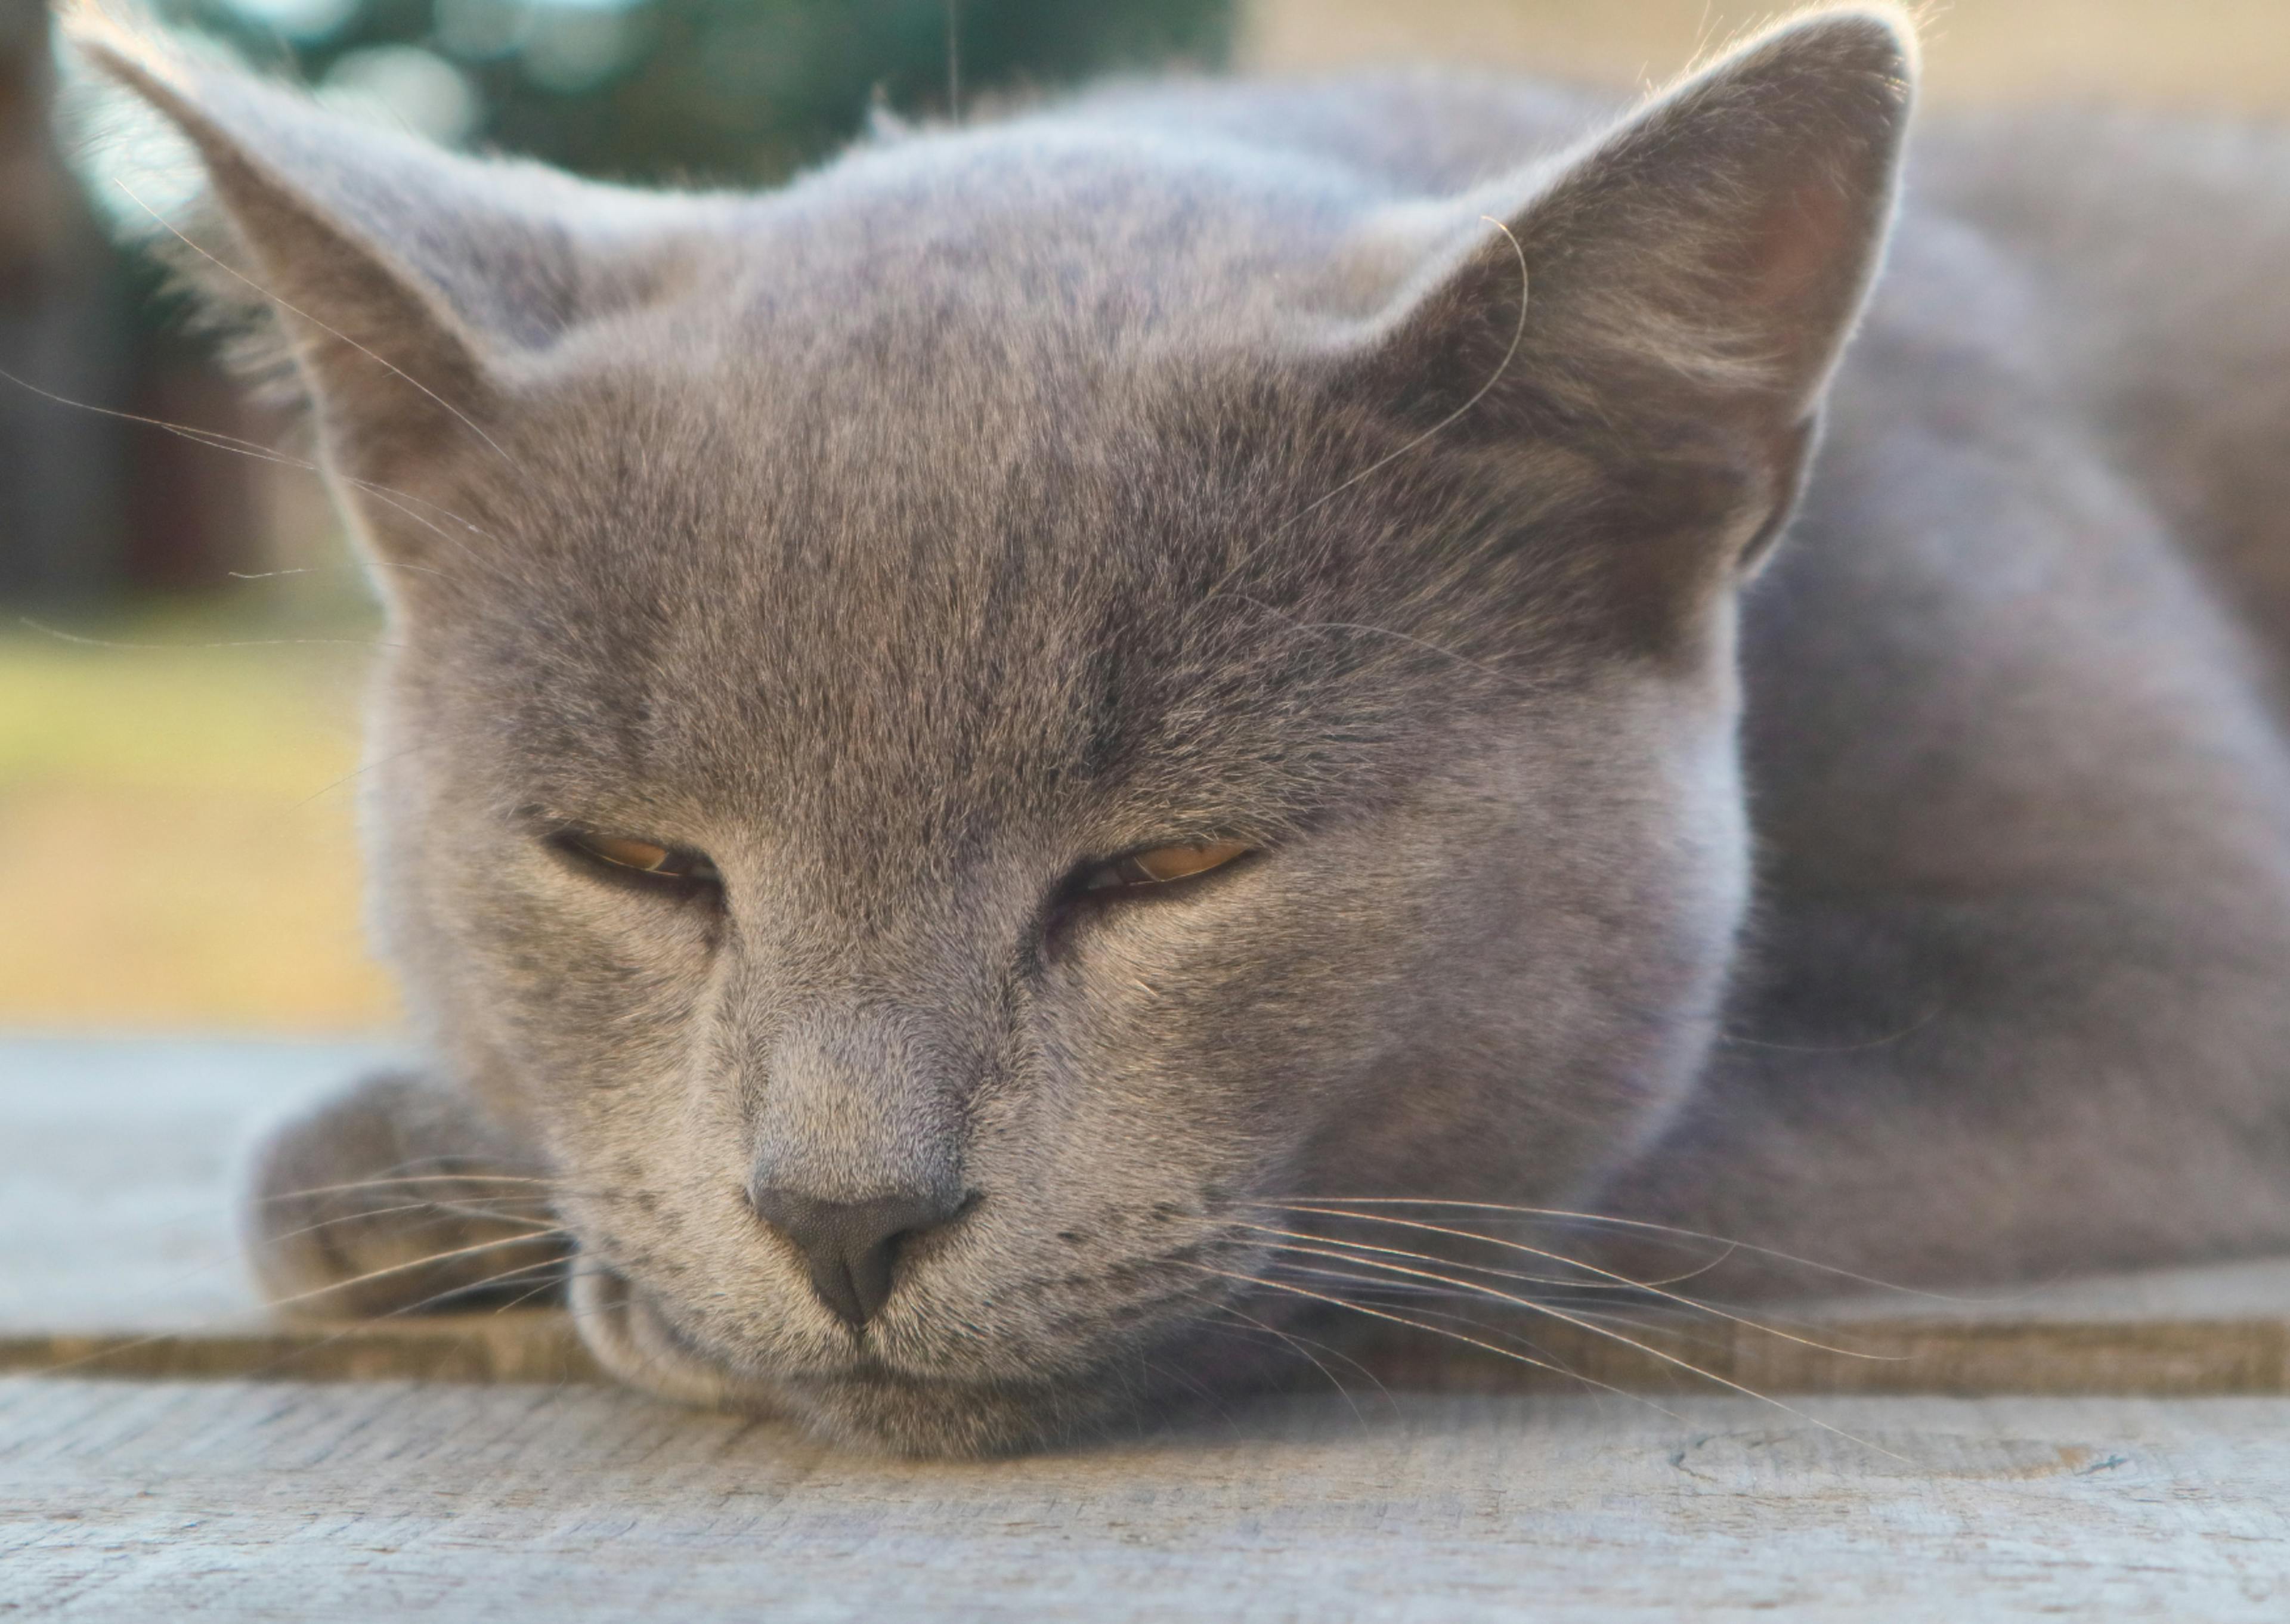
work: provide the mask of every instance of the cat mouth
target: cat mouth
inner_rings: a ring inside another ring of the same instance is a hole
[[[610,1375],[639,1389],[694,1407],[776,1411],[773,1389],[701,1353],[627,1278],[614,1271],[592,1265],[575,1268],[568,1294],[569,1308],[584,1346]]]
[[[869,1358],[832,1372],[761,1377],[743,1372],[694,1344],[643,1292],[618,1273],[594,1266],[577,1270],[568,1297],[576,1328],[591,1356],[615,1380],[676,1403],[789,1419],[837,1440],[915,1456],[993,1456],[1042,1448],[1105,1427],[1137,1407],[1136,1382],[1065,1377],[1029,1381],[988,1380],[909,1373]]]

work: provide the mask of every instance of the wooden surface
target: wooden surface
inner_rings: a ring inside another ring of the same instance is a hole
[[[1352,1414],[1328,1400],[1266,1404],[1185,1433],[1006,1464],[896,1464],[824,1449],[772,1424],[677,1412],[605,1388],[0,1382],[0,1606],[38,1620],[1421,1620],[1738,1619],[1970,1620],[2042,1616],[2279,1623],[2290,1604],[2290,1404],[2268,1400],[1845,1400],[1825,1412],[1857,1443],[1742,1400],[1693,1400],[1667,1415],[1612,1399],[1414,1396]]]
[[[2290,1604],[2290,1396],[2151,1396],[2290,1391],[2290,1268],[2270,1262],[2048,1288],[1958,1305],[1879,1296],[1824,1308],[1828,1336],[1887,1358],[1841,1360],[1743,1332],[1690,1331],[1692,1357],[1774,1395],[1773,1403],[1722,1396],[1586,1338],[1536,1340],[1593,1375],[1645,1387],[1643,1396],[1535,1390],[1520,1367],[1395,1349],[1345,1390],[1244,1403],[1173,1433],[1111,1438],[1050,1458],[984,1465],[893,1462],[824,1447],[777,1423],[678,1411],[597,1383],[558,1316],[531,1314],[360,1327],[278,1327],[260,1316],[232,1251],[229,1176],[251,1123],[378,1057],[364,1046],[0,1040],[0,1617],[50,1619],[1648,1619],[1675,1616],[1949,1620],[2046,1616],[2281,1620]],[[1872,1397],[1881,1389],[2008,1396]],[[2080,1388],[2113,1397],[2029,1396]]]

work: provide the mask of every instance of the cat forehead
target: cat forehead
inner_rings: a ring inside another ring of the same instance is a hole
[[[504,554],[459,620],[476,632],[478,708],[517,719],[515,759],[709,783],[718,797],[811,784],[921,802],[962,772],[981,786],[1106,784],[1149,772],[1167,797],[1245,783],[1257,800],[1284,801],[1401,734],[1429,700],[1460,692],[1448,668],[1427,689],[1408,640],[1457,629],[1422,622],[1381,636],[1446,495],[1431,472],[1354,485],[1347,477],[1409,437],[1403,424],[1332,410],[1281,325],[1325,307],[1317,283],[1362,200],[1331,173],[1207,145],[1041,131],[938,139],[853,159],[722,219],[675,295],[573,332],[528,372],[505,440],[510,467],[468,449],[468,487]]]
[[[1236,288],[1318,262],[1379,197],[1357,173],[1307,156],[1229,140],[1106,125],[1085,116],[1042,116],[979,131],[861,148],[789,187],[753,198],[738,216],[743,247],[766,278],[776,270],[797,281],[830,268],[845,276],[845,295],[889,276],[1039,300],[1059,290],[1027,276],[1037,265],[1136,284],[1165,276],[1197,292],[1228,283]],[[897,284],[910,299],[922,289],[906,280]]]
[[[1351,239],[1372,198],[1343,171],[1235,144],[1138,136],[1045,118],[984,132],[941,135],[854,153],[786,188],[748,198],[693,199],[679,227],[646,245],[558,244],[583,259],[582,281],[627,290],[589,296],[598,311],[524,370],[543,382],[597,369],[709,371],[716,407],[737,399],[760,416],[776,401],[864,390],[879,414],[952,394],[994,399],[1078,385],[1087,374],[1163,351],[1280,348],[1312,324],[1362,303],[1363,257]]]
[[[1310,629],[1309,620],[1374,625],[1405,588],[1406,568],[1382,492],[1299,516],[1357,452],[1336,457],[1276,387],[1199,367],[1105,376],[1091,389],[970,391],[925,402],[741,400],[774,393],[767,373],[605,385],[557,400],[507,446],[520,468],[488,468],[479,498],[498,552],[457,603],[447,582],[427,583],[442,609],[413,630],[440,657],[485,764],[567,783],[572,795],[632,789],[706,806],[807,807],[829,826],[874,814],[917,830],[969,810],[1024,803],[1048,818],[1134,796],[1199,812],[1291,807],[1405,731],[1397,719],[1423,698],[1389,658],[1407,643]]]
[[[1431,476],[1335,488],[1405,437],[1397,425],[1333,415],[1308,382],[1248,346],[1103,340],[1104,301],[1048,312],[938,307],[894,278],[805,320],[814,291],[669,315],[564,369],[508,444],[521,472],[473,458],[506,559],[484,688],[518,694],[519,734],[548,768],[586,762],[621,780],[674,778],[716,799],[807,793],[830,819],[868,796],[926,807],[964,778],[969,797],[1152,793],[1163,803],[1291,804],[1408,730],[1400,720],[1457,685],[1410,684],[1407,640],[1361,630],[1389,625],[1445,494]]]

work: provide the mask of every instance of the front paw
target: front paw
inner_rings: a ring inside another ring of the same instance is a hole
[[[541,1169],[519,1163],[460,1094],[417,1076],[390,1072],[360,1079],[272,1130],[255,1149],[242,1226],[251,1265],[268,1299],[282,1310],[326,1317],[369,1317],[559,1299],[570,1246],[554,1215]]]

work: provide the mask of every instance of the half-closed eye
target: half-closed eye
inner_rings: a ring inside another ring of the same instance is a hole
[[[691,885],[718,884],[721,878],[713,862],[702,853],[637,838],[580,830],[568,830],[556,833],[552,843],[573,856],[609,872]]]
[[[1085,874],[1079,888],[1085,892],[1101,892],[1160,884],[1189,878],[1224,866],[1249,853],[1250,848],[1242,843],[1227,841],[1187,844],[1174,844],[1142,850],[1106,862]]]

